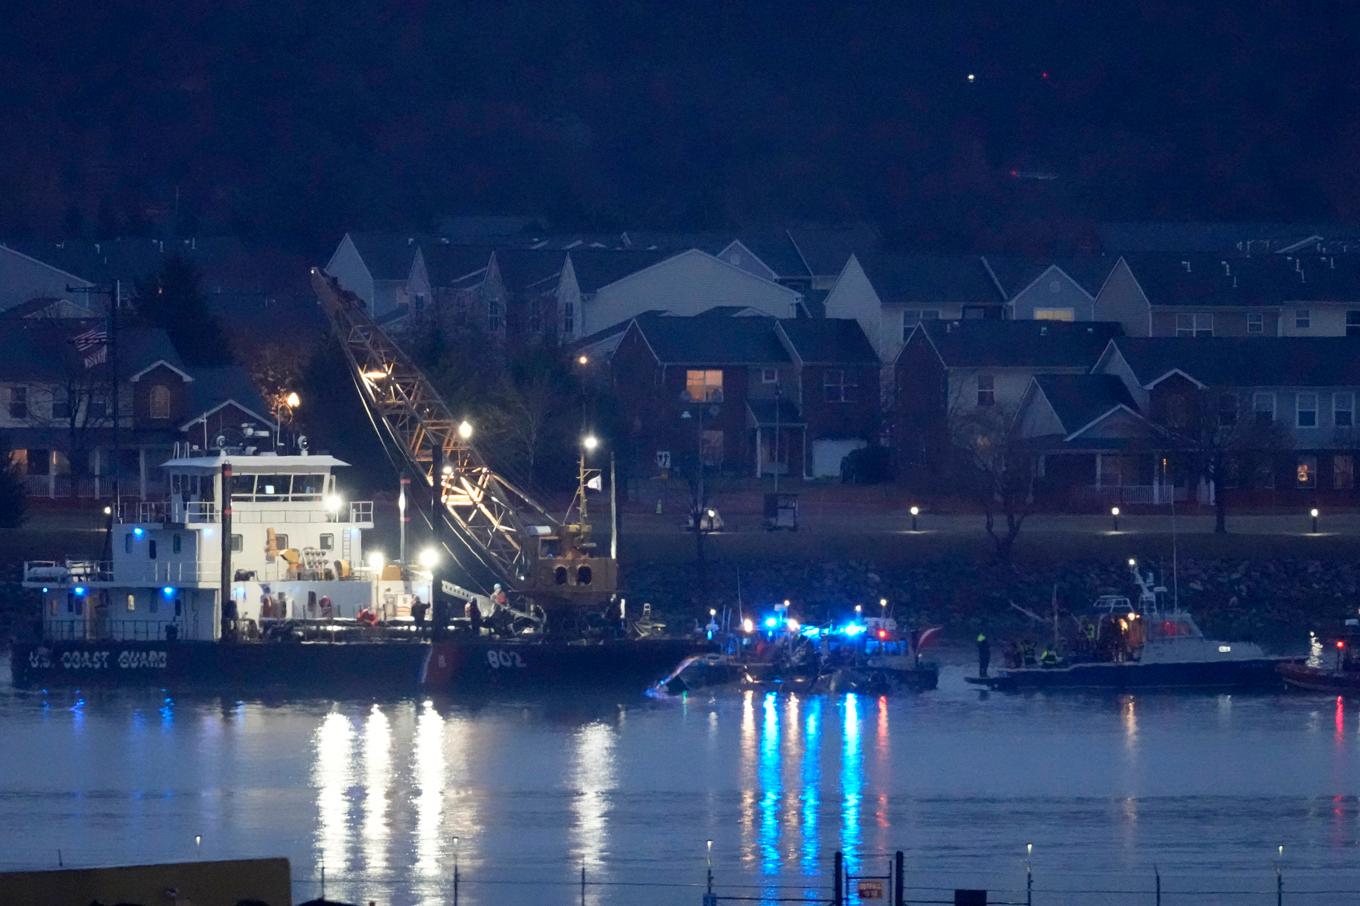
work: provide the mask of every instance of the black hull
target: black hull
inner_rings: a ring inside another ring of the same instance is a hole
[[[1352,671],[1341,672],[1308,667],[1302,664],[1291,663],[1280,665],[1279,671],[1285,683],[1294,688],[1309,691],[1351,696],[1360,695],[1360,672]]]
[[[271,687],[311,691],[453,692],[466,688],[508,687],[520,689],[578,687],[630,687],[642,690],[696,649],[692,641],[667,639],[579,644],[538,640],[449,639],[436,642],[262,643],[76,641],[14,644],[11,653],[11,669],[15,686],[94,685],[189,686],[226,689]]]
[[[1205,689],[1234,690],[1269,690],[1283,687],[1278,669],[1285,661],[1275,657],[1245,660],[1212,662],[1143,664],[1139,663],[1092,663],[1053,668],[1028,668],[1002,671],[991,677],[967,677],[968,682],[999,691],[1054,690],[1070,689],[1074,690]]]

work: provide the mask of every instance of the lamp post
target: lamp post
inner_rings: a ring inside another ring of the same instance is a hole
[[[1113,531],[1118,532],[1119,530],[1119,523],[1120,509],[1118,506],[1114,506],[1110,509],[1113,525]]]
[[[919,506],[915,505],[911,505],[909,512],[911,517],[911,528],[913,532],[917,531],[918,525],[918,518],[920,511]]]
[[[1310,510],[1310,512],[1312,533],[1316,534],[1318,531],[1319,509],[1315,507]]]
[[[283,408],[288,408],[291,421],[293,411],[300,406],[300,397],[296,392],[290,391],[285,394],[281,394],[275,405],[276,424],[275,443],[276,447],[282,445],[281,425]]]
[[[594,434],[587,434],[582,438],[580,447],[578,477],[579,511],[579,521],[583,524],[588,523],[587,502],[587,475],[586,460],[587,454],[594,451],[599,445],[599,439]]]

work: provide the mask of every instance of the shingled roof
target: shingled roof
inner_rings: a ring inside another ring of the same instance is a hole
[[[919,324],[908,339],[908,344],[920,337],[929,340],[947,367],[1063,367],[1089,369],[1096,363],[1112,338],[1122,335],[1120,324],[1113,322],[1070,322],[1023,320],[924,321]]]
[[[71,339],[89,329],[106,329],[107,322],[102,319],[67,319],[55,320],[20,318],[0,320],[0,379],[33,382],[61,380],[72,374],[83,374],[84,364]],[[118,335],[118,370],[124,380],[158,361],[163,361],[182,372],[184,365],[165,331],[158,328],[121,328]],[[97,364],[90,370],[96,374],[104,374],[107,364]]]
[[[803,364],[879,364],[879,359],[858,322],[852,319],[795,319],[778,321],[776,329],[784,337],[788,347]]]
[[[1029,287],[1050,268],[1056,266],[1088,294],[1094,297],[1099,291],[1118,259],[1110,256],[1078,256],[1055,259],[1005,255],[985,255],[983,261],[994,276],[1005,298],[1011,299]]]
[[[1034,380],[1068,434],[1075,432],[1119,406],[1123,406],[1136,413],[1138,408],[1122,381],[1114,375],[1098,374],[1046,374],[1036,376]]]
[[[655,251],[627,251],[588,249],[575,249],[568,252],[580,292],[592,293],[603,287],[677,254],[673,252]]]
[[[406,280],[409,275],[416,251],[426,238],[397,233],[379,232],[349,232],[348,236],[363,260],[373,279],[383,281]],[[428,244],[437,245],[439,240],[433,238]]]
[[[1182,338],[1170,337],[1138,338],[1118,337],[1110,345],[1129,366],[1140,385],[1150,387],[1172,373],[1179,372],[1206,386],[1287,387],[1360,386],[1360,337],[1220,337]]]
[[[1004,299],[979,256],[884,253],[870,253],[856,257],[881,301],[888,304],[937,303],[1002,303]]]
[[[774,331],[775,318],[743,316],[724,317],[720,324],[714,320],[722,315],[689,317],[652,315],[635,317],[629,329],[638,331],[661,364],[756,365],[789,363],[790,357]]]

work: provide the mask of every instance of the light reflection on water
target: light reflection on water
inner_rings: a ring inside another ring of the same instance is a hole
[[[1015,889],[1023,887],[1023,843],[1034,839],[1037,888],[1149,889],[1154,862],[1169,889],[1236,884],[1271,893],[1275,846],[1288,840],[1289,889],[1360,889],[1360,730],[1353,708],[1331,697],[1170,696],[1104,697],[985,696],[946,686],[938,694],[887,698],[741,693],[662,703],[496,702],[242,702],[175,693],[120,691],[36,695],[0,688],[0,764],[25,766],[0,778],[0,821],[23,828],[0,859],[16,867],[47,866],[59,846],[76,865],[193,857],[193,834],[204,834],[203,858],[284,854],[293,861],[298,902],[321,892],[310,880],[324,862],[330,898],[402,906],[449,902],[455,849],[463,867],[460,903],[515,906],[579,900],[579,865],[587,866],[589,903],[693,904],[694,888],[638,889],[607,884],[703,882],[703,841],[711,837],[719,891],[825,896],[832,853],[844,849],[849,870],[877,874],[900,846],[918,883]],[[1043,906],[1148,901],[1045,894]]]

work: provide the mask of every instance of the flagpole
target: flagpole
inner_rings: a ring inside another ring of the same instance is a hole
[[[115,513],[121,502],[121,490],[120,486],[121,472],[120,397],[118,362],[117,352],[118,348],[117,328],[120,297],[120,281],[115,279],[112,284],[109,314],[109,329],[108,352],[111,389],[113,458],[113,492]]]

